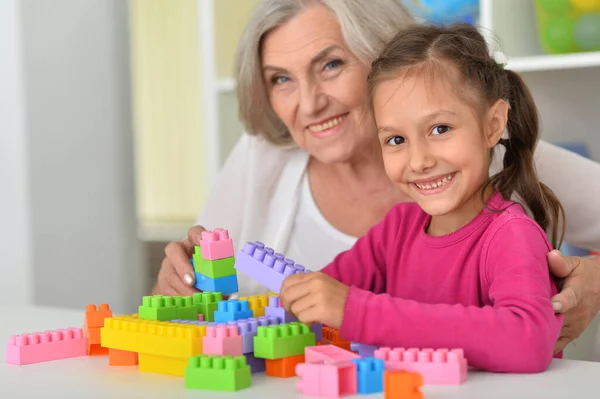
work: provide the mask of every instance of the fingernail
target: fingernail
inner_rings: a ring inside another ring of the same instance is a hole
[[[188,273],[186,273],[183,278],[186,284],[191,285],[189,286],[193,285],[193,277]]]
[[[552,302],[552,304],[554,311],[560,311],[562,307],[562,304],[559,302]]]

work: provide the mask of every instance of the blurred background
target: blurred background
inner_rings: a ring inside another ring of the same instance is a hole
[[[0,304],[23,303],[81,308],[89,303],[109,302],[116,311],[132,312],[143,295],[149,293],[163,257],[166,242],[183,238],[200,211],[207,194],[229,152],[243,130],[238,120],[233,67],[235,47],[249,15],[259,0],[0,0]],[[535,95],[542,117],[544,139],[600,161],[600,141],[596,119],[600,106],[600,0],[470,0],[426,1],[404,0],[405,5],[421,19],[439,23],[441,17],[477,23],[509,60],[508,67],[521,72]],[[570,246],[564,250],[577,254],[586,252]]]

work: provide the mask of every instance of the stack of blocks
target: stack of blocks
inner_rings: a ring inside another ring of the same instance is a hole
[[[221,292],[224,296],[238,291],[238,285],[236,269],[234,267],[235,263],[233,243],[226,229],[216,229],[213,231],[206,231],[202,232],[200,246],[196,246],[192,261],[195,272],[195,288],[201,291]]]
[[[86,305],[86,311],[83,331],[87,339],[87,353],[89,356],[104,355],[109,355],[109,349],[101,346],[100,331],[104,324],[105,319],[112,317],[112,311],[108,304],[100,304],[98,308],[93,304]]]

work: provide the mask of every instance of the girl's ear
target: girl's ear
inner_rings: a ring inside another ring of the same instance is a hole
[[[486,128],[484,129],[488,148],[493,148],[498,143],[502,136],[507,124],[509,107],[507,102],[503,99],[499,99],[489,108],[486,119]]]

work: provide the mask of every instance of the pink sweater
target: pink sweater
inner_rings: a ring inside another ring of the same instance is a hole
[[[562,316],[554,313],[550,298],[558,291],[550,276],[546,255],[552,248],[543,230],[525,214],[520,205],[505,201],[498,192],[488,201],[488,209],[508,208],[500,213],[485,209],[468,224],[454,233],[436,238],[424,233],[431,217],[413,203],[398,204],[386,216],[383,221],[374,227],[349,250],[338,255],[322,272],[350,286],[341,327],[341,335],[348,340],[376,346],[428,348],[463,348],[470,366],[494,372],[541,372],[549,366],[562,323]]]

